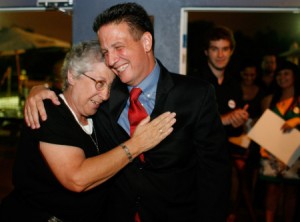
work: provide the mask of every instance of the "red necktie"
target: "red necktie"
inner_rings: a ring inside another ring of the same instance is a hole
[[[133,135],[134,132],[136,127],[142,119],[146,118],[148,115],[145,109],[139,101],[138,98],[142,92],[143,91],[139,88],[132,88],[132,89],[130,92],[130,104],[128,112],[128,117],[130,125],[130,135]],[[139,157],[142,162],[144,162],[144,156],[142,153]]]
[[[128,112],[128,117],[130,125],[130,134],[131,136],[134,132],[136,127],[142,119],[146,118],[148,115],[146,111],[139,101],[138,98],[140,95],[142,91],[140,88],[132,88],[132,89],[130,92],[130,104]],[[136,222],[141,222],[140,217],[138,212],[136,212],[134,220]],[[142,155],[141,153],[139,157],[141,161],[141,162],[145,162],[143,153]]]
[[[146,111],[142,105],[139,101],[138,98],[142,92],[143,91],[139,88],[132,88],[132,90],[130,92],[130,104],[128,112],[128,117],[130,125],[130,135],[133,135],[134,132],[136,127],[142,119],[146,118],[148,115]]]

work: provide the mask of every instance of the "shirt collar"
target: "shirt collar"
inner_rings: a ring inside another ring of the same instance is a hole
[[[141,88],[143,94],[148,95],[152,95],[156,93],[156,89],[159,77],[160,71],[160,67],[158,64],[158,62],[156,62],[154,68],[150,74],[138,85],[135,87]],[[132,86],[128,86],[128,87],[129,93],[133,87]]]

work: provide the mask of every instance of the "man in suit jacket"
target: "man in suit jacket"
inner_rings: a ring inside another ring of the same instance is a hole
[[[139,99],[152,118],[167,110],[176,112],[177,120],[173,133],[154,149],[144,154],[145,162],[141,162],[138,158],[124,169],[116,178],[116,182],[112,194],[112,202],[109,208],[111,212],[108,221],[132,221],[135,213],[138,212],[142,222],[171,221],[224,221],[226,208],[230,167],[227,150],[223,149],[224,134],[217,107],[212,86],[205,82],[170,73],[154,56],[154,36],[152,24],[146,12],[141,6],[134,3],[126,3],[113,6],[102,13],[95,19],[93,29],[97,32],[103,54],[107,64],[119,78],[115,83],[109,102],[103,106],[96,118],[102,130],[101,139],[106,146],[113,147],[128,138],[129,132],[128,110],[129,104],[128,100],[130,88],[139,87],[143,92]]]
[[[152,150],[144,153],[145,162],[137,158],[114,177],[115,181],[111,194],[110,202],[107,207],[108,217],[105,221],[124,222],[140,221],[145,222],[180,222],[221,222],[225,221],[229,190],[230,172],[229,154],[223,145],[225,140],[224,131],[217,108],[213,87],[208,82],[177,74],[171,73],[154,57],[154,34],[152,24],[144,8],[135,3],[126,3],[113,6],[96,17],[93,27],[99,38],[102,52],[105,57],[106,63],[118,77],[112,86],[110,100],[99,108],[95,118],[99,127],[101,145],[110,148],[125,141],[130,135],[128,116],[129,100],[129,91],[134,87],[142,88],[142,93],[139,99],[152,119],[166,110],[176,112],[177,121],[171,135],[160,144]],[[139,218],[134,219],[137,211]]]

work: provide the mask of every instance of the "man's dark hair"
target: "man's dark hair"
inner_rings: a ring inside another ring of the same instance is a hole
[[[232,50],[234,49],[236,44],[235,39],[233,33],[229,28],[222,26],[214,26],[207,32],[205,44],[205,48],[206,50],[209,49],[210,45],[210,41],[217,41],[222,39],[224,40],[228,40],[230,43],[230,47]]]
[[[153,25],[147,13],[143,7],[138,4],[134,3],[121,3],[123,4],[118,4],[111,7],[106,10],[100,14],[96,17],[93,24],[93,29],[95,33],[103,26],[112,23],[118,24],[122,22],[126,22],[130,28],[130,32],[135,40],[139,40],[141,38],[142,34],[146,32],[150,32],[152,36],[152,47],[154,50],[154,30]]]

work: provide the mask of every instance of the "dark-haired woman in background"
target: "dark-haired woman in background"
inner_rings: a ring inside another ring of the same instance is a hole
[[[266,222],[274,222],[277,215],[279,204],[282,199],[282,203],[283,221],[288,222],[294,222],[295,211],[297,202],[297,197],[300,181],[300,160],[298,159],[293,166],[289,167],[286,166],[275,157],[269,153],[265,149],[261,149],[262,160],[261,163],[261,177],[266,183]],[[263,101],[263,110],[269,108],[286,121],[282,127],[283,132],[288,133],[291,129],[296,128],[299,130],[300,126],[300,78],[299,67],[291,62],[285,61],[278,65],[275,77],[277,85],[273,94],[266,97]]]

